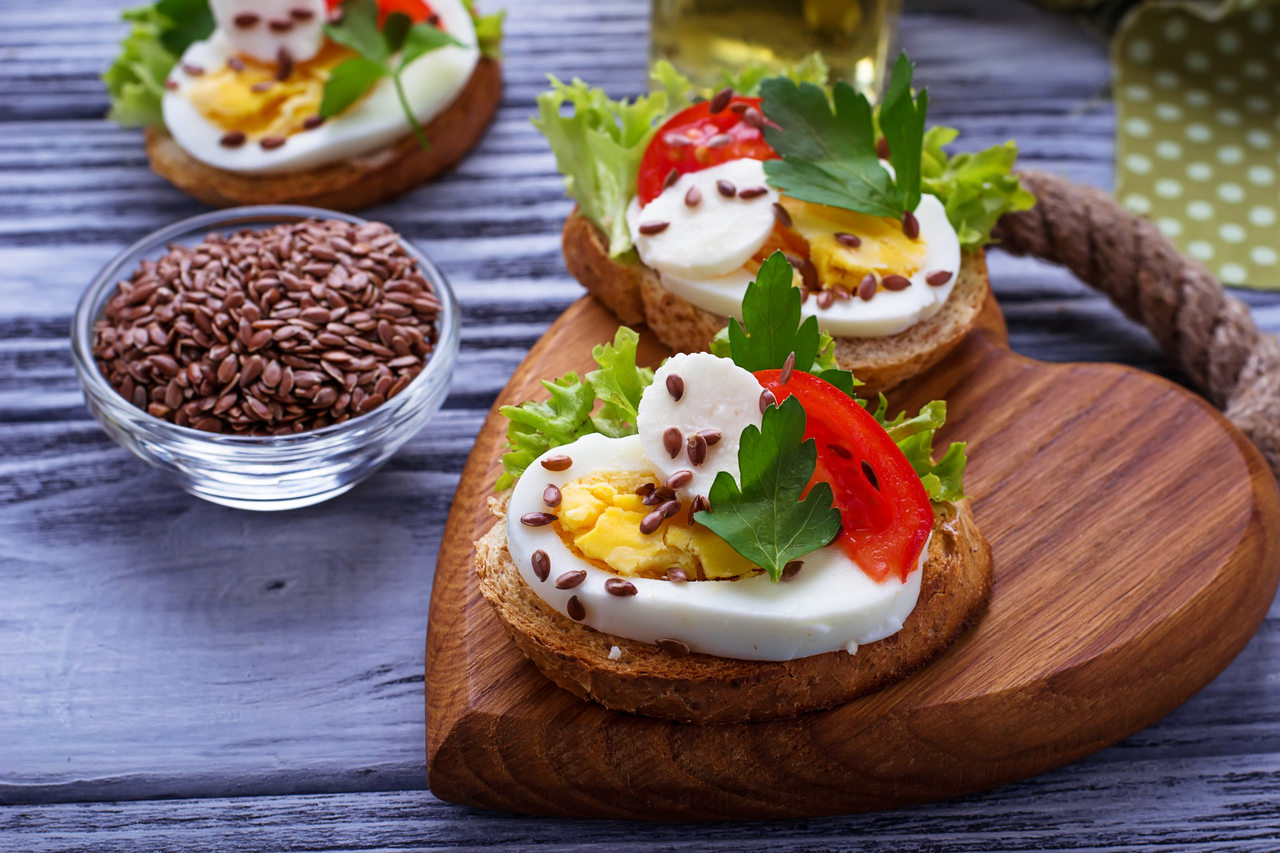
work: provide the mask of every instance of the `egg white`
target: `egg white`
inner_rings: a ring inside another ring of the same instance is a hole
[[[519,520],[526,513],[548,511],[541,498],[548,483],[559,487],[595,471],[641,472],[654,470],[638,435],[616,439],[591,434],[543,455],[569,455],[573,465],[561,472],[548,471],[536,460],[513,486],[506,521],[509,551],[525,582],[549,605],[566,616],[569,598],[576,595],[587,613],[582,624],[607,633],[647,643],[669,638],[684,642],[693,651],[721,657],[754,660],[790,660],[838,650],[854,652],[859,645],[882,639],[899,631],[918,600],[928,545],[922,550],[919,569],[911,573],[905,583],[895,578],[874,582],[835,545],[807,554],[801,572],[790,582],[772,582],[765,573],[734,581],[692,581],[680,583],[648,578],[627,578],[637,588],[636,596],[620,597],[605,592],[604,581],[617,576],[582,560],[566,547],[551,525],[528,527]],[[532,571],[532,555],[537,549],[547,552],[551,568],[548,580],[540,581]],[[565,591],[555,588],[556,576],[577,568],[586,572],[585,581]]]
[[[658,236],[665,237],[665,253],[647,252],[637,225],[684,204],[679,182],[642,208],[634,198],[628,210],[628,223],[642,260],[658,272],[662,286],[700,308],[720,315],[741,318],[741,304],[746,288],[755,275],[739,263],[731,268],[729,262],[751,257],[764,245],[772,228],[771,210],[768,229],[762,230],[754,222],[746,223],[750,210],[729,208],[717,212],[718,218],[741,217],[743,222],[731,221],[740,237],[733,241],[709,238],[716,235],[698,225],[704,222],[717,233],[726,229],[726,222],[711,223],[711,218],[701,219],[694,213],[683,218]],[[828,308],[820,309],[812,297],[801,308],[805,316],[817,316],[820,328],[834,336],[872,338],[897,334],[935,315],[949,298],[959,274],[961,254],[957,235],[939,198],[924,194],[914,212],[920,226],[920,240],[925,250],[920,268],[909,278],[912,286],[900,291],[879,290],[872,300],[837,300]],[[664,263],[664,256],[682,253],[704,255],[700,271],[729,269],[720,275],[690,274],[690,265]],[[940,269],[951,273],[950,279],[940,287],[927,284],[925,276]],[[741,237],[750,236],[754,242],[744,243]]]
[[[178,144],[193,157],[216,168],[237,173],[267,174],[297,171],[374,153],[411,132],[390,79],[380,80],[361,101],[315,129],[293,134],[282,147],[266,150],[252,140],[236,149],[222,146],[219,141],[227,131],[207,120],[183,93],[191,79],[180,69],[184,63],[211,69],[223,66],[236,53],[222,30],[216,30],[209,39],[190,45],[172,75],[179,88],[165,93],[162,104],[165,126]],[[424,54],[400,73],[406,96],[417,119],[426,124],[453,102],[468,81],[480,57],[472,19],[459,0],[433,0],[432,5],[447,32],[466,46],[449,46]]]

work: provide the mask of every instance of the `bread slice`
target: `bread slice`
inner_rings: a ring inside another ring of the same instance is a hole
[[[677,657],[649,644],[607,634],[574,622],[549,606],[525,583],[506,546],[505,498],[492,501],[498,521],[476,545],[475,564],[481,592],[490,603],[518,647],[551,680],[581,698],[594,700],[612,709],[684,722],[709,724],[786,719],[808,711],[828,708],[906,677],[941,654],[985,612],[992,584],[991,549],[976,527],[967,501],[935,508],[935,523],[917,606],[896,635],[860,647],[853,656],[842,650],[784,662],[746,661],[699,654]],[[608,658],[613,645],[622,651],[617,661]]]
[[[563,251],[569,271],[603,304],[612,310],[624,324],[645,323],[665,345],[679,352],[705,351],[712,337],[729,321],[726,317],[706,311],[663,287],[656,272],[637,261],[619,261],[609,257],[606,236],[575,209],[566,221],[562,236]],[[851,371],[866,385],[859,392],[870,395],[889,389],[933,366],[957,345],[974,325],[990,292],[984,251],[980,248],[964,253],[958,279],[944,307],[934,316],[896,335],[877,338],[836,338],[836,360],[840,367]]]
[[[153,171],[196,199],[216,207],[255,204],[299,204],[343,210],[370,206],[406,192],[456,164],[478,141],[490,122],[501,99],[502,84],[500,64],[491,59],[481,58],[464,88],[450,106],[423,127],[431,145],[424,150],[411,132],[391,145],[370,155],[295,172],[266,175],[235,173],[215,168],[192,157],[164,129],[150,128],[146,133],[146,150]]]

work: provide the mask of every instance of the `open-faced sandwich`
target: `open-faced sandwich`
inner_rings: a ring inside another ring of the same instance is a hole
[[[807,314],[836,340],[836,363],[860,376],[870,390],[884,390],[929,367],[953,347],[972,326],[989,293],[982,247],[1001,213],[1028,208],[1034,201],[1011,172],[1017,151],[1012,141],[976,154],[949,155],[943,150],[958,134],[948,127],[925,128],[927,93],[911,93],[912,64],[900,55],[878,110],[844,82],[825,88],[826,68],[813,58],[785,75],[766,78],[758,69],[730,79],[712,99],[688,104],[694,88],[665,62],[655,65],[656,92],[632,101],[616,101],[576,79],[568,86],[552,77],[553,90],[540,96],[536,124],[549,139],[569,194],[579,204],[563,228],[564,253],[569,270],[625,323],[646,323],[665,344],[681,352],[700,349],[740,306],[744,289],[766,257],[780,249],[791,261]]]
[[[801,296],[786,258],[778,252],[763,262],[734,320],[708,353],[675,354],[655,371],[636,366],[638,334],[626,327],[592,353],[600,369],[543,383],[551,399],[506,407],[508,446],[492,506],[499,522],[475,545],[479,585],[518,646],[548,677],[571,692],[615,709],[689,722],[718,723],[785,718],[834,705],[909,675],[946,649],[984,610],[991,586],[991,551],[978,531],[963,493],[964,445],[954,444],[935,462],[932,456],[933,435],[945,419],[945,403],[931,402],[914,417],[888,418],[883,395],[876,406],[856,399],[853,375],[834,366],[833,344],[811,316],[801,321]]]
[[[125,13],[133,25],[118,58],[104,76],[112,101],[110,117],[123,125],[146,127],[146,149],[153,171],[191,195],[211,205],[298,203],[345,210],[370,205],[409,190],[456,163],[479,139],[501,100],[501,72],[497,62],[503,14],[479,16],[469,0],[163,0]]]

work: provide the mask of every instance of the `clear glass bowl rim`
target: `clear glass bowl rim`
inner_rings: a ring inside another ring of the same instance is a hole
[[[122,272],[126,266],[134,267],[147,255],[192,232],[204,233],[314,219],[338,219],[358,226],[373,221],[347,213],[302,205],[252,205],[216,210],[183,219],[145,235],[113,257],[93,279],[79,299],[72,319],[71,340],[74,365],[87,392],[134,422],[128,426],[159,433],[170,433],[181,440],[203,442],[213,446],[247,450],[297,448],[348,435],[373,425],[371,420],[392,417],[418,400],[423,386],[450,381],[460,334],[460,310],[450,283],[436,265],[405,236],[396,231],[404,250],[413,257],[442,305],[437,320],[437,343],[423,370],[399,394],[367,413],[324,428],[286,435],[228,435],[184,427],[150,414],[123,397],[102,374],[92,353],[94,324],[100,312],[95,307],[106,304],[102,293],[133,273],[132,269]]]

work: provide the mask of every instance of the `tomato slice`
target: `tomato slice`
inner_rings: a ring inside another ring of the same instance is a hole
[[[794,395],[807,412],[806,438],[816,439],[817,465],[813,480],[831,483],[835,506],[841,513],[843,529],[836,539],[847,554],[877,583],[894,574],[904,582],[915,569],[933,526],[933,509],[918,475],[894,441],[869,412],[839,389],[818,377],[796,370],[783,385],[779,370],[765,370],[754,373],[762,386],[772,391],[779,402]]]
[[[757,97],[734,96],[728,106],[716,114],[710,113],[710,100],[697,103],[678,113],[662,125],[649,144],[642,159],[637,180],[637,192],[641,205],[646,204],[662,192],[667,178],[673,168],[680,174],[697,171],[732,160],[747,158],[762,160],[774,159],[779,156],[765,140],[761,129],[743,120],[741,110],[751,106],[759,112],[761,99]],[[727,143],[712,146],[705,143],[723,134],[731,138]],[[745,106],[737,111],[734,107],[740,104]]]
[[[415,24],[434,18],[438,19],[430,4],[424,0],[378,0],[378,9],[379,13],[378,26],[384,26],[387,16],[398,12],[404,14]],[[326,6],[331,15],[340,6],[343,0],[326,0]]]

